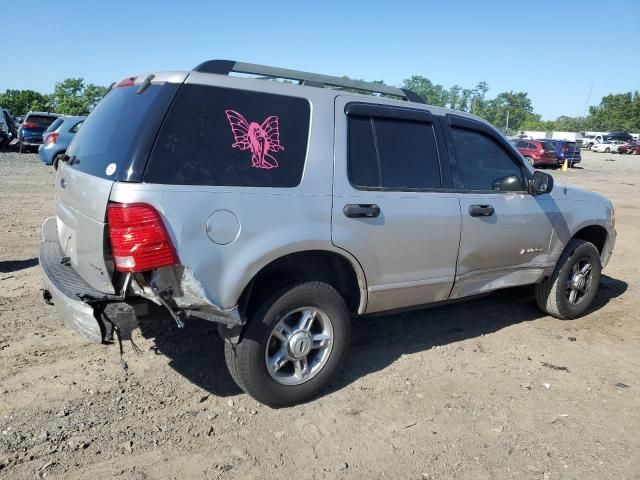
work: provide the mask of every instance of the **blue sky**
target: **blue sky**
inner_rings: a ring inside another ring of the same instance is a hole
[[[603,95],[640,89],[640,5],[637,0],[500,2],[496,1],[383,1],[356,2],[324,0],[319,2],[267,1],[127,1],[113,0],[105,2],[30,0],[27,5],[17,0],[0,0],[0,17],[3,21],[3,37],[12,41],[0,54],[0,92],[10,87],[51,92],[56,81],[69,77],[84,77],[87,82],[106,85],[127,75],[152,70],[188,70],[205,59],[225,58],[372,80],[381,79],[393,85],[416,73],[448,87],[456,83],[468,88],[483,80],[490,84],[490,97],[504,90],[528,91],[536,112],[548,119],[562,114],[582,115],[592,83],[591,104],[598,104]]]

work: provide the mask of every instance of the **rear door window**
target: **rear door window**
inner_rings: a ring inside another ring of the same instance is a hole
[[[310,117],[310,103],[303,98],[218,87],[187,84],[180,89],[160,131],[144,175],[144,181],[152,183],[192,185],[257,187],[296,187],[301,181],[306,157]]]
[[[350,181],[356,188],[397,190],[412,189],[435,189],[442,187],[439,157],[432,123],[394,118],[358,116],[354,115],[348,117],[348,173]]]

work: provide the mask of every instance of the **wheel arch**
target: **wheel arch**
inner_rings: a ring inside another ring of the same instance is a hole
[[[608,233],[606,228],[598,224],[594,224],[583,227],[574,234],[572,238],[576,238],[588,241],[595,245],[602,257],[608,238]]]
[[[255,309],[256,305],[268,292],[290,281],[303,280],[311,280],[322,281],[331,285],[344,297],[351,314],[360,314],[365,311],[367,296],[366,280],[362,268],[356,259],[345,253],[321,249],[290,252],[270,261],[257,270],[242,290],[238,303],[242,313],[248,316]]]

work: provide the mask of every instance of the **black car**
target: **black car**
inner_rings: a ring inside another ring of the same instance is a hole
[[[633,142],[635,139],[630,134],[626,132],[616,131],[612,131],[605,135],[604,136],[603,138],[605,142],[615,140],[619,140],[627,142]]]

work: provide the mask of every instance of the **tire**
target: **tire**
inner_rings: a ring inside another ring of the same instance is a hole
[[[530,157],[525,157],[525,160],[527,160],[531,166],[535,167],[535,164],[532,158]]]
[[[292,406],[308,400],[322,392],[338,372],[347,352],[350,336],[350,315],[342,296],[330,285],[315,281],[305,281],[283,287],[274,291],[256,310],[249,321],[242,339],[237,345],[225,342],[225,357],[230,373],[240,388],[258,401],[272,407]],[[288,326],[300,322],[308,312],[315,312],[307,330],[294,326]],[[267,361],[274,358],[282,360],[280,369],[271,374],[267,367]],[[308,351],[300,360],[296,360],[293,350],[299,348],[300,352]],[[309,350],[312,338],[318,346]],[[281,329],[282,324],[287,325],[287,331]],[[305,336],[309,331],[312,336]]]
[[[605,150],[605,153],[610,153],[610,148],[607,147]]]
[[[591,144],[588,144],[587,148],[590,152],[592,150],[593,144],[594,143],[590,143]]]
[[[246,392],[238,376],[236,368],[236,363],[234,359],[235,355],[235,346],[231,342],[225,341],[224,344],[224,350],[225,360],[229,373],[233,380],[239,388]]]
[[[55,156],[52,162],[52,164],[55,170],[57,170],[59,165],[60,159],[64,156],[64,152],[62,153],[60,153]]]
[[[590,306],[597,292],[601,274],[601,264],[599,251],[592,243],[581,239],[572,239],[568,244],[560,257],[550,278],[535,286],[535,298],[539,308],[550,315],[560,319],[573,319],[581,316]],[[586,264],[590,265],[589,273],[584,277],[584,283],[579,284],[585,289],[582,297],[576,292],[575,302],[570,301],[573,289],[568,287],[569,282],[579,269],[584,270]]]

